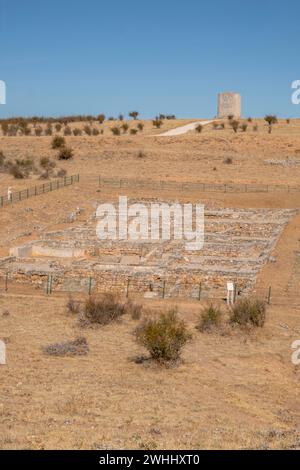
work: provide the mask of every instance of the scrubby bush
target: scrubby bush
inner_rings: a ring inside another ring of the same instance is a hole
[[[65,136],[69,136],[72,135],[72,131],[70,127],[67,125],[64,129],[64,134]]]
[[[45,135],[48,136],[52,136],[53,132],[51,124],[47,126],[45,130]]]
[[[230,318],[230,322],[233,324],[237,324],[240,326],[246,326],[263,327],[265,322],[266,316],[266,305],[265,301],[257,298],[247,298],[247,297],[239,300],[232,306],[232,310]]]
[[[128,131],[129,127],[130,126],[126,123],[123,123],[121,127],[124,133],[126,133]]]
[[[258,131],[258,125],[254,125],[253,127],[253,131],[256,132]]]
[[[62,125],[60,123],[56,123],[58,124],[55,124],[55,128],[56,132],[60,132],[62,128]]]
[[[41,157],[40,160],[40,166],[43,168],[47,168],[49,167],[51,162],[49,158],[47,157]]]
[[[73,135],[76,136],[81,136],[82,134],[82,130],[79,128],[75,128],[73,131]]]
[[[94,136],[98,136],[100,132],[99,131],[97,128],[93,128],[92,131],[92,135]]]
[[[247,131],[248,125],[247,123],[242,123],[241,128],[242,131],[245,132]]]
[[[65,169],[59,169],[57,172],[57,176],[58,178],[62,178],[66,176],[67,172]]]
[[[139,131],[143,131],[144,128],[144,124],[140,122],[137,124],[137,127]]]
[[[162,126],[163,122],[163,121],[158,118],[156,118],[156,119],[152,121],[154,127],[159,128]]]
[[[232,120],[231,119],[230,124],[234,132],[237,133],[237,132],[239,128],[239,121],[237,120]]]
[[[66,141],[65,141],[64,137],[56,135],[52,140],[52,141],[51,145],[52,149],[56,149],[64,147],[66,145]]]
[[[80,337],[73,341],[69,341],[58,343],[51,344],[42,348],[44,353],[49,355],[56,356],[79,356],[87,354],[89,350],[88,344],[86,338]]]
[[[106,325],[112,322],[120,319],[120,317],[126,313],[126,309],[124,304],[119,301],[118,297],[113,294],[109,293],[99,298],[89,297],[86,301],[82,312],[79,319],[82,326],[87,326],[91,324]]]
[[[89,125],[85,125],[84,128],[84,132],[89,136],[93,135],[92,134],[92,130],[90,126]]]
[[[80,303],[76,301],[70,296],[69,300],[68,301],[66,306],[69,313],[75,314],[79,314],[80,310]]]
[[[198,329],[202,332],[209,332],[217,328],[221,325],[222,319],[222,313],[221,309],[217,306],[216,306],[211,303],[202,310],[200,319],[198,325],[195,327]]]
[[[68,147],[62,147],[59,152],[58,155],[58,160],[69,160],[73,158],[73,152],[72,148]]]
[[[140,320],[142,316],[143,310],[143,306],[140,304],[134,303],[133,301],[129,300],[128,300],[125,305],[125,310],[126,314],[129,314],[133,320]]]
[[[138,130],[136,129],[130,129],[130,134],[132,135],[136,135],[138,132]]]
[[[37,126],[35,129],[35,134],[38,138],[39,137],[42,135],[43,131],[42,127],[41,126]]]
[[[9,174],[11,174],[14,178],[19,179],[24,179],[26,175],[25,174],[24,170],[22,170],[17,164],[13,164],[9,166]]]
[[[228,164],[232,164],[233,163],[233,159],[230,157],[226,157],[228,158],[224,159],[223,163]]]
[[[197,133],[201,133],[203,129],[203,125],[199,124],[200,125],[197,125],[195,129]]]
[[[184,322],[178,319],[176,310],[172,310],[167,313],[161,314],[158,319],[154,318],[145,320],[135,331],[136,339],[138,343],[146,348],[150,354],[151,358],[158,362],[165,363],[177,361],[180,357],[183,346],[190,340],[191,336],[186,327]]]
[[[111,128],[111,132],[114,134],[112,135],[119,136],[121,135],[121,131],[119,127],[116,126]]]

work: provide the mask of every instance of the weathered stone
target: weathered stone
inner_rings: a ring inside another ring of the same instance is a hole
[[[241,115],[241,96],[237,93],[230,92],[226,92],[224,93],[220,93],[218,96],[218,117],[222,119],[229,117],[227,116],[232,116],[235,118],[239,118]]]

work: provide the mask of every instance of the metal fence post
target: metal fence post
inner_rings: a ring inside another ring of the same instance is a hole
[[[201,292],[202,288],[202,284],[200,281],[199,286],[198,299],[200,302],[201,298]]]
[[[89,287],[88,291],[89,295],[91,295],[92,287],[92,277],[89,277]]]
[[[267,302],[269,306],[271,303],[271,290],[272,292],[271,285],[268,290]]]
[[[162,297],[164,300],[165,296],[165,293],[166,281],[163,281],[163,286]]]
[[[129,296],[129,291],[130,283],[130,279],[129,277],[127,281],[126,294],[126,298],[130,297]]]

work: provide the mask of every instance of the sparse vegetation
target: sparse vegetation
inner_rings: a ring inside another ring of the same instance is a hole
[[[159,128],[162,126],[163,122],[161,119],[157,118],[156,119],[152,121],[154,127]]]
[[[278,121],[277,117],[274,115],[266,115],[264,119],[265,119],[265,120],[268,124],[269,128],[268,126],[268,132],[271,134],[273,126],[273,125],[277,123]]]
[[[79,319],[82,326],[87,326],[92,324],[105,325],[113,322],[118,320],[126,313],[126,309],[125,304],[121,303],[116,295],[109,293],[98,298],[94,297],[89,297],[86,301],[82,312]]]
[[[204,332],[210,332],[214,330],[220,326],[222,321],[222,312],[220,308],[211,303],[202,310],[200,319],[198,324],[196,327],[199,331]]]
[[[203,129],[203,125],[199,124],[200,125],[197,125],[195,129],[197,133],[201,133]]]
[[[191,339],[191,335],[188,331],[184,322],[178,319],[176,310],[170,310],[169,312],[161,314],[159,318],[146,319],[137,329],[135,333],[137,342],[148,350],[152,359],[160,363],[165,363],[176,362],[180,357],[184,345]]]
[[[64,342],[51,344],[42,348],[44,353],[53,356],[78,356],[87,355],[89,349],[88,344],[86,338],[82,337],[79,337],[73,341],[66,341]]]
[[[266,304],[263,300],[256,298],[251,298],[247,297],[239,300],[232,306],[232,310],[230,320],[231,324],[237,324],[240,326],[246,326],[263,327],[265,322],[266,316]]]
[[[235,133],[237,133],[237,132],[239,128],[239,121],[237,120],[231,120],[230,123],[230,125]]]
[[[56,135],[52,140],[52,141],[51,145],[52,149],[56,149],[64,147],[66,145],[66,141],[65,141],[64,137]]]
[[[116,126],[111,128],[111,132],[114,134],[112,135],[119,136],[121,135],[121,131],[119,127]]]
[[[59,152],[58,155],[58,160],[69,160],[73,158],[74,154],[73,149],[69,147],[63,146],[65,147],[61,147]]]

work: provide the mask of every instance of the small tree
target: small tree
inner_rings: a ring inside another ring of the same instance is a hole
[[[265,119],[265,120],[268,124],[269,128],[268,129],[269,134],[271,134],[272,131],[272,127],[274,123],[275,125],[278,121],[277,117],[274,115],[266,115],[264,119]]]
[[[140,113],[136,111],[132,111],[128,113],[130,114],[129,115],[132,119],[136,120],[138,118],[139,114]]]
[[[105,115],[103,114],[99,114],[101,115],[98,115],[97,119],[101,125],[105,120]]]

